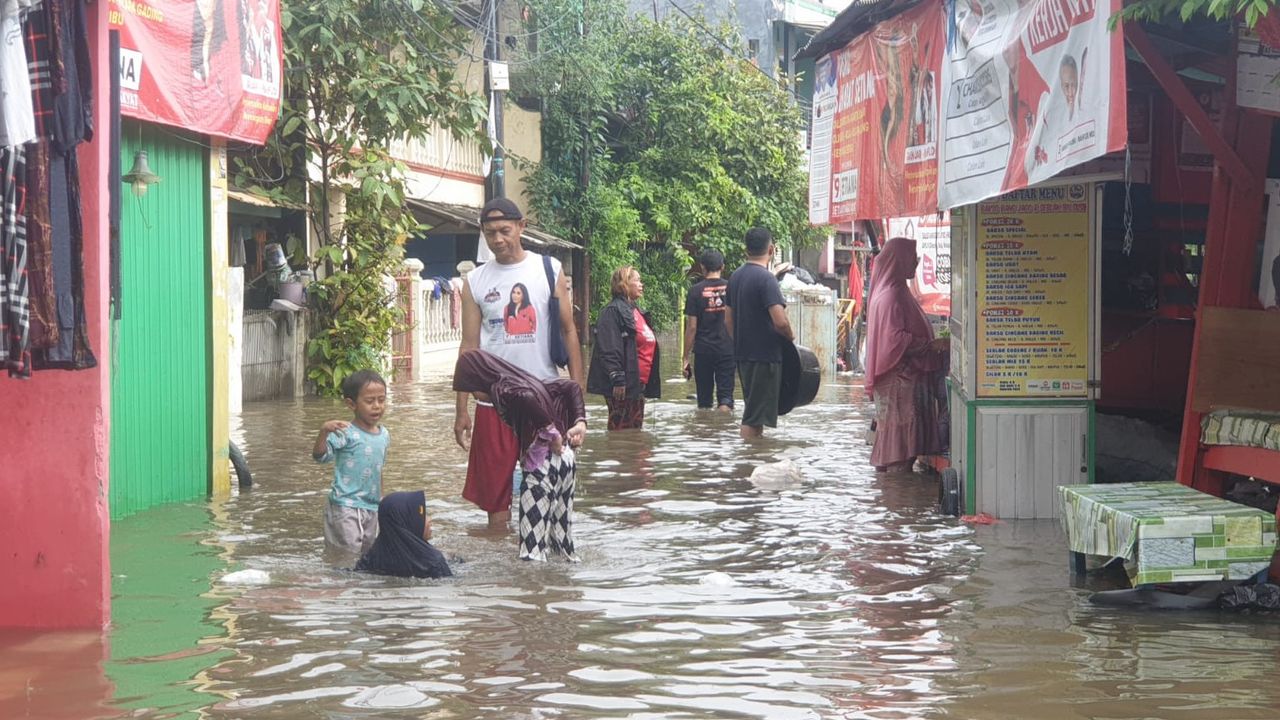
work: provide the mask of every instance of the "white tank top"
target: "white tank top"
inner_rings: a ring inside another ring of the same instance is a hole
[[[541,379],[553,379],[560,375],[550,358],[547,316],[551,292],[544,268],[542,255],[526,251],[524,260],[511,265],[503,265],[496,261],[489,261],[470,273],[467,278],[471,293],[481,312],[480,348],[502,358]],[[551,258],[553,274],[558,281],[561,265],[557,259]]]

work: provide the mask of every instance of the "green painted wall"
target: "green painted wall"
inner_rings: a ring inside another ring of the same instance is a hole
[[[146,150],[151,170],[163,179],[139,199],[123,187],[121,218],[121,318],[112,322],[112,359],[110,512],[113,520],[159,504],[203,497],[208,491],[210,467],[209,299],[207,262],[207,193],[206,150],[197,138],[182,136],[176,130],[126,121],[122,129],[122,169],[128,173],[137,149]]]

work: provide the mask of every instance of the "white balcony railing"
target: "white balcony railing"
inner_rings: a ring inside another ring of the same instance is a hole
[[[456,327],[453,322],[450,293],[443,293],[439,299],[432,299],[432,291],[429,287],[423,290],[425,313],[418,323],[419,332],[422,339],[425,351],[429,352],[446,347],[456,348],[462,337],[460,321]]]
[[[409,164],[412,170],[423,172],[444,172],[470,176],[481,176],[483,168],[483,154],[478,143],[471,140],[459,141],[448,131],[434,126],[429,134],[420,139],[395,141],[391,147],[392,156]]]

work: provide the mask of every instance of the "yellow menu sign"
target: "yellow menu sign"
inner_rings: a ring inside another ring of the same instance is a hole
[[[977,205],[977,380],[979,397],[1085,397],[1088,376],[1089,288],[1089,186],[1082,184],[1020,190]]]

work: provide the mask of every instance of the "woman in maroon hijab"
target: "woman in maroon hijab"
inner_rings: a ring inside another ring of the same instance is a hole
[[[868,307],[868,330],[865,384],[868,393],[876,402],[876,435],[870,461],[878,471],[911,472],[916,457],[941,453],[948,444],[941,415],[946,412],[945,398],[936,393],[936,374],[946,367],[948,344],[947,339],[935,339],[930,323],[907,283],[914,275],[918,260],[915,240],[898,237],[889,240],[874,260]]]
[[[585,411],[581,387],[570,379],[540,380],[497,356],[478,349],[463,352],[456,363],[453,388],[456,392],[470,392],[479,400],[492,403],[503,421],[515,431],[520,448],[520,464],[523,474],[519,503],[520,559],[546,561],[549,552],[562,554],[571,561],[577,561],[572,536],[572,512],[575,487],[576,458],[573,446],[579,444],[585,432]]]

